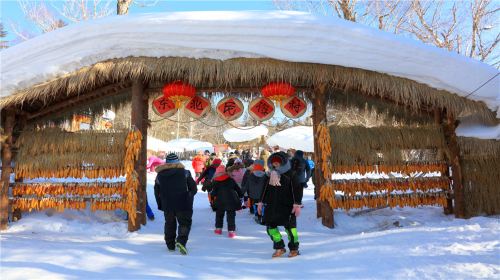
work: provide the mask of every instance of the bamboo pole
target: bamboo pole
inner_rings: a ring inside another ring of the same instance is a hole
[[[1,179],[0,202],[0,230],[4,230],[8,228],[9,210],[9,203],[8,194],[10,179],[10,177],[12,170],[11,164],[12,160],[12,134],[15,123],[15,111],[11,109],[7,109],[5,112],[5,117],[3,125],[4,129],[4,133],[7,137],[4,143],[2,143],[2,174]]]
[[[318,137],[314,137],[314,160],[316,164],[316,167],[314,171],[314,176],[315,192],[317,212],[317,218],[322,217],[322,224],[327,227],[332,228],[334,227],[334,214],[333,210],[328,203],[319,200],[320,187],[325,183],[321,169],[322,150],[320,148]],[[326,85],[322,84],[316,87],[312,97],[313,101],[313,108],[312,106],[313,114],[313,132],[315,136],[317,135],[318,127],[322,123],[326,124],[327,120],[327,116],[326,114],[327,110]]]

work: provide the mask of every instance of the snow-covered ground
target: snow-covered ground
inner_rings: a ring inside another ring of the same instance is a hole
[[[246,209],[238,212],[236,218],[238,236],[234,239],[227,238],[226,223],[222,237],[213,234],[214,214],[209,208],[206,193],[200,191],[196,196],[192,230],[188,244],[189,256],[168,252],[163,239],[163,215],[156,208],[153,192],[154,173],[148,175],[148,198],[156,216],[155,221],[150,221],[138,232],[128,233],[126,223],[111,212],[68,211],[56,214],[41,212],[25,214],[20,221],[12,224],[8,230],[1,233],[1,279],[148,279],[167,278],[190,279],[371,279],[441,279],[500,278],[500,222],[498,217],[477,217],[465,221],[443,215],[441,208],[435,207],[383,209],[359,215],[336,211],[335,216],[336,229],[324,228],[316,217],[312,186],[305,190],[303,212],[298,221],[298,226],[301,256],[293,259],[271,259],[272,243],[265,231],[265,227],[255,223]]]

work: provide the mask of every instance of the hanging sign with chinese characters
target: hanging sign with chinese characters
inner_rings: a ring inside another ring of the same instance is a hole
[[[281,103],[281,110],[284,115],[290,118],[298,118],[304,115],[307,110],[307,104],[302,98],[295,96],[291,96],[293,97],[288,98]]]
[[[251,101],[249,105],[249,113],[252,117],[253,118],[258,121],[264,121],[269,119],[273,116],[275,108],[273,102],[267,98],[261,97]]]
[[[152,104],[153,110],[156,114],[164,118],[167,118],[172,116],[176,113],[178,109],[176,108],[175,103],[171,100],[166,98],[162,95],[163,96],[159,96],[153,100]]]
[[[208,99],[198,95],[195,95],[185,106],[185,112],[190,116],[196,119],[202,118],[208,114],[210,112],[211,108],[210,102]]]
[[[227,97],[218,102],[217,107],[216,107],[218,115],[223,119],[227,121],[231,121],[236,119],[240,117],[243,113],[244,109],[242,102],[236,98],[232,97]]]

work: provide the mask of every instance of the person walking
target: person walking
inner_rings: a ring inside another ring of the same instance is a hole
[[[224,216],[227,216],[228,237],[233,239],[236,235],[236,226],[235,222],[236,210],[241,209],[241,203],[240,201],[243,196],[241,190],[234,180],[226,173],[224,165],[219,165],[212,181],[212,197],[214,197],[214,201],[216,212],[215,228],[214,233],[219,235],[222,234],[223,222]]]
[[[275,251],[272,256],[274,258],[279,257],[286,253],[285,245],[280,232],[277,226],[284,226],[288,239],[288,247],[290,251],[288,257],[295,257],[299,255],[299,244],[296,219],[300,215],[303,192],[303,188],[298,181],[296,181],[291,170],[290,161],[286,153],[282,152],[278,152],[271,155],[268,162],[270,173],[269,181],[262,193],[261,202],[258,203],[258,213],[262,214],[263,205],[266,204],[264,219],[268,235],[273,242],[273,247]]]
[[[165,221],[164,232],[164,238],[169,251],[174,251],[176,247],[182,255],[187,254],[186,246],[192,222],[193,208],[193,202],[194,196],[197,192],[196,184],[191,176],[190,172],[184,168],[176,155],[172,153],[167,156],[165,164],[156,167],[157,176],[156,177],[154,187],[155,198],[158,205],[158,209],[164,212]]]
[[[196,179],[200,176],[202,172],[205,167],[205,160],[206,162],[205,156],[204,156],[202,151],[199,151],[197,155],[193,158],[192,162],[192,166],[194,170],[195,174],[195,179]]]
[[[260,201],[264,187],[268,184],[268,177],[264,171],[264,160],[255,160],[252,166],[250,166],[244,177],[242,185],[242,192],[248,194],[250,202],[249,204],[250,212],[255,215],[255,221],[260,224],[263,224],[262,219],[262,215],[258,213],[257,209],[257,205]]]
[[[311,170],[310,166],[306,160],[304,159],[304,155],[303,151],[299,150],[297,150],[291,160],[291,168],[294,176],[303,188],[307,188],[307,183],[309,180],[311,176]]]

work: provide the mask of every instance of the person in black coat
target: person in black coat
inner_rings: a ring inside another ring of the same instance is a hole
[[[259,203],[261,198],[263,189],[267,184],[269,179],[264,170],[264,160],[255,160],[253,165],[247,169],[242,184],[242,192],[247,193],[251,201],[250,206],[250,212],[255,215],[255,221],[260,224],[263,224],[262,219],[262,215],[258,214],[257,207],[257,203]]]
[[[196,184],[189,171],[185,169],[175,154],[169,154],[166,159],[166,163],[156,167],[157,176],[155,182],[154,188],[155,196],[158,205],[158,209],[164,212],[165,220],[164,232],[166,245],[170,251],[174,251],[176,246],[182,254],[187,254],[186,246],[192,222],[193,208],[193,202],[194,196],[197,192]],[[177,231],[177,240],[176,237],[176,229]]]
[[[241,209],[241,198],[244,196],[237,184],[225,171],[225,165],[219,165],[212,181],[212,190],[211,194],[214,198],[214,204],[216,209],[215,234],[222,234],[222,231],[224,215],[227,214],[228,231],[228,235],[231,239],[236,236],[235,230],[236,230],[235,218],[237,210]]]
[[[265,213],[263,218],[267,228],[267,232],[273,243],[274,252],[273,257],[278,257],[282,255],[286,252],[285,245],[280,232],[277,226],[284,226],[289,240],[288,246],[290,250],[289,258],[299,255],[299,245],[296,224],[296,218],[300,215],[303,192],[303,188],[293,175],[287,153],[281,152],[272,154],[269,158],[268,163],[270,171],[269,181],[263,191],[260,204],[258,202],[258,213],[262,212],[263,203],[266,204]]]
[[[304,154],[302,150],[297,150],[291,160],[291,167],[296,180],[300,183],[303,188],[307,188],[307,183],[309,180],[311,176],[311,169],[308,163],[304,158]]]

